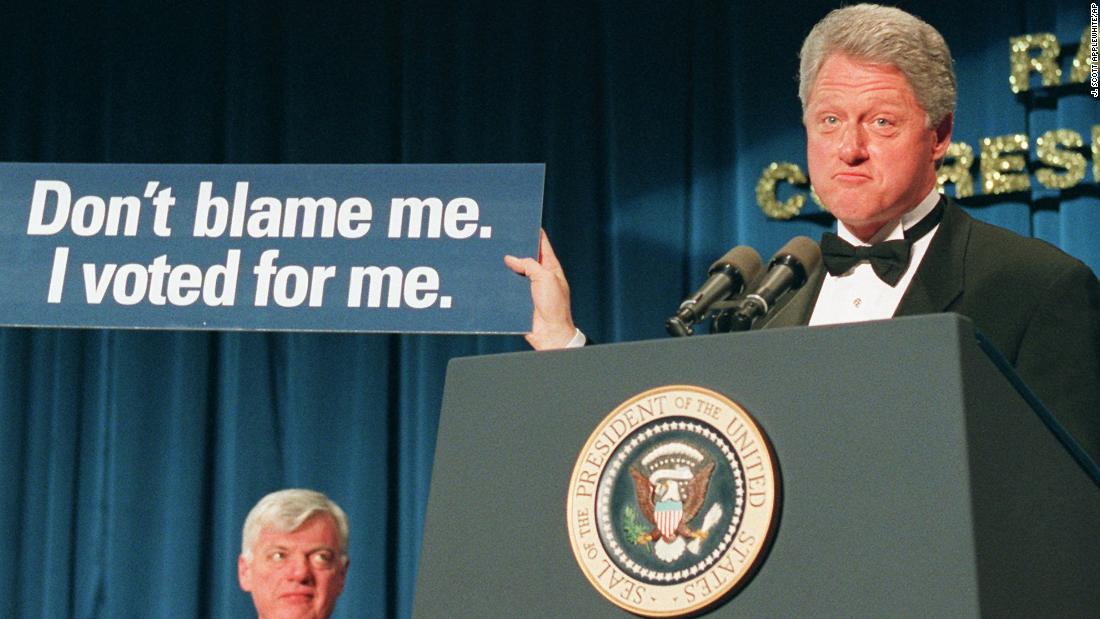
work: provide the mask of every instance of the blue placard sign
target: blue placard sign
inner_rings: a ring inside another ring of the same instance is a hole
[[[531,310],[528,282],[509,271],[501,259],[506,254],[534,256],[537,252],[545,169],[543,164],[389,165],[189,165],[0,163],[0,324],[28,326],[243,330],[286,330],[433,333],[520,333],[529,330]]]

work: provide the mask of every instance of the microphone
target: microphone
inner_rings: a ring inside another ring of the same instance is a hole
[[[666,329],[670,335],[678,337],[693,335],[692,325],[702,320],[711,306],[741,292],[746,282],[753,280],[761,270],[762,262],[758,253],[749,246],[736,246],[712,264],[708,272],[708,278],[698,290],[682,302],[677,313],[666,321]]]
[[[768,271],[754,285],[751,291],[745,294],[730,311],[725,312],[714,321],[714,330],[719,332],[748,331],[756,319],[765,315],[772,309],[774,303],[787,291],[799,289],[806,281],[808,276],[819,267],[821,260],[821,251],[817,243],[805,236],[799,236],[792,239],[775,254],[769,263]]]

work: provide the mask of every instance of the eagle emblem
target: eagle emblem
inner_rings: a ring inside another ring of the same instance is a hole
[[[566,506],[570,546],[583,573],[600,594],[620,608],[644,617],[679,617],[703,612],[727,599],[750,579],[770,548],[779,502],[778,468],[766,436],[748,412],[718,392],[691,385],[668,385],[644,391],[624,401],[593,430],[579,455],[572,474]]]
[[[685,443],[673,442],[657,446],[642,458],[641,465],[629,468],[633,479],[637,502],[642,514],[653,527],[649,532],[638,535],[632,542],[639,544],[655,543],[654,552],[658,557],[668,562],[677,560],[686,549],[697,555],[699,551],[700,541],[706,539],[707,532],[721,516],[721,507],[715,502],[699,528],[694,529],[690,526],[704,506],[710,481],[716,465],[713,461],[704,463],[704,456],[700,451]]]

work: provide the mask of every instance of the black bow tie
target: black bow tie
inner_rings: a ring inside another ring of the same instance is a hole
[[[943,207],[941,202],[928,215],[915,225],[906,230],[904,239],[887,241],[868,246],[854,246],[830,232],[823,233],[820,244],[824,266],[831,275],[837,276],[847,272],[862,261],[868,261],[876,274],[882,281],[891,286],[896,286],[909,265],[911,245],[921,238],[937,225],[942,217]]]
[[[895,240],[878,243],[870,246],[854,246],[830,232],[824,232],[820,244],[823,262],[830,275],[837,276],[845,273],[863,261],[869,261],[876,275],[883,281],[891,286],[896,285],[907,268],[910,258],[910,244],[904,240]]]

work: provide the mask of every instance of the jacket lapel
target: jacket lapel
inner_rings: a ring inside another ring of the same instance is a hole
[[[895,312],[895,316],[901,316],[943,312],[962,294],[964,286],[964,270],[966,250],[971,229],[971,218],[951,200],[944,199],[944,214],[943,219],[915,275]]]

